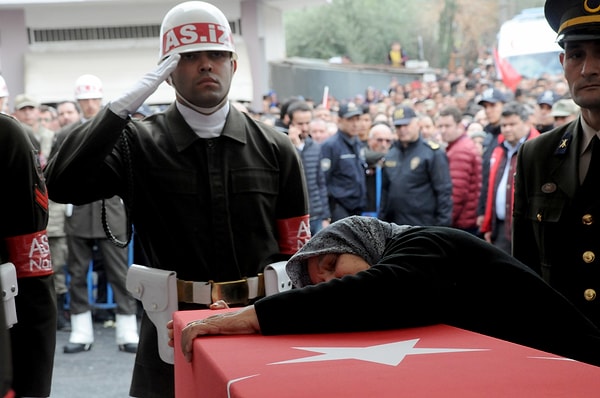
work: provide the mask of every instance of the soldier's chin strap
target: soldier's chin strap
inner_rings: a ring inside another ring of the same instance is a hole
[[[123,153],[123,158],[126,174],[127,193],[126,198],[122,198],[124,203],[126,216],[126,227],[127,239],[124,241],[119,240],[112,232],[107,220],[105,198],[102,199],[101,214],[102,227],[109,241],[118,247],[123,248],[127,247],[131,241],[133,233],[132,220],[132,208],[134,197],[134,188],[132,158],[131,148],[128,137],[124,129],[120,137],[120,143]]]

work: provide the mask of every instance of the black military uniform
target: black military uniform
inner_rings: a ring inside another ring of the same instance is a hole
[[[17,274],[18,294],[15,299],[18,322],[10,330],[13,378],[12,387],[17,396],[47,397],[50,393],[56,338],[56,303],[53,274],[47,237],[45,229],[48,221],[48,197],[37,154],[20,122],[10,116],[0,113],[0,182],[5,189],[0,196],[0,263],[12,262],[16,266]]]
[[[545,280],[571,300],[595,325],[600,325],[600,233],[600,196],[598,188],[600,181],[600,151],[587,154],[597,136],[595,129],[586,126],[582,115],[574,121],[524,143],[518,154],[513,219],[513,255],[541,274]],[[547,20],[559,35],[559,44],[574,41],[600,40],[600,9],[590,8],[592,2],[580,0],[564,1],[546,1],[545,11]],[[589,168],[584,170],[590,155],[591,159]],[[573,86],[570,81],[571,90],[579,90]],[[576,73],[567,76],[572,78]]]
[[[257,275],[270,263],[288,258],[290,253],[280,252],[281,234],[279,222],[305,216],[308,225],[308,204],[302,166],[296,150],[287,136],[255,121],[231,106],[222,134],[217,138],[204,139],[196,135],[173,103],[164,113],[157,113],[141,121],[124,120],[105,108],[93,119],[67,136],[56,156],[52,157],[46,169],[50,194],[54,201],[80,204],[115,195],[121,196],[130,208],[137,235],[147,255],[150,267],[175,271],[178,278],[188,281],[234,281]],[[173,366],[161,361],[158,354],[156,329],[145,313],[142,321],[132,391],[140,391],[150,380],[173,392]],[[184,308],[180,302],[180,309],[201,308],[190,303]]]

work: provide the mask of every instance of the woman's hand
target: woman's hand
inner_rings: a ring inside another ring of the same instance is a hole
[[[201,320],[193,321],[187,324],[182,331],[181,345],[183,353],[187,361],[191,362],[192,358],[193,340],[197,337],[220,334],[224,335],[243,334],[252,334],[261,332],[254,306],[250,305],[238,311],[232,312],[228,312],[211,316]],[[172,347],[174,346],[173,336],[174,332],[173,327],[173,321],[169,321],[167,325],[169,340],[168,344]]]
[[[228,304],[223,300],[219,300],[211,304],[209,308],[212,310],[225,309],[229,308]]]
[[[229,308],[228,304],[223,300],[219,300],[211,304],[209,308],[212,310],[225,309]],[[172,320],[167,323],[168,334],[169,338],[168,345],[172,347],[174,346],[174,336],[173,338],[174,331],[173,326],[173,322]]]

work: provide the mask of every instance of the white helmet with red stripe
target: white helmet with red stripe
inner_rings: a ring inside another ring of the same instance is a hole
[[[86,99],[99,99],[103,98],[103,88],[101,80],[97,76],[89,74],[81,75],[76,81],[75,86],[75,100]]]
[[[7,85],[3,77],[1,75],[0,77],[0,98],[7,97],[9,96],[9,93]]]
[[[231,29],[228,21],[223,12],[213,5],[202,1],[188,1],[173,7],[165,16],[162,22],[160,32],[161,41],[160,46],[159,63],[171,54],[201,51],[227,51],[232,53],[233,58],[237,60]]]

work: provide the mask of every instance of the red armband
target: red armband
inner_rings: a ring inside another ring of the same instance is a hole
[[[279,245],[280,253],[292,255],[306,243],[311,238],[309,214],[299,217],[277,220],[277,226],[279,234]]]
[[[7,245],[9,257],[9,261],[15,265],[17,278],[34,277],[49,275],[53,273],[48,238],[45,230],[29,234],[11,237],[5,239]]]

